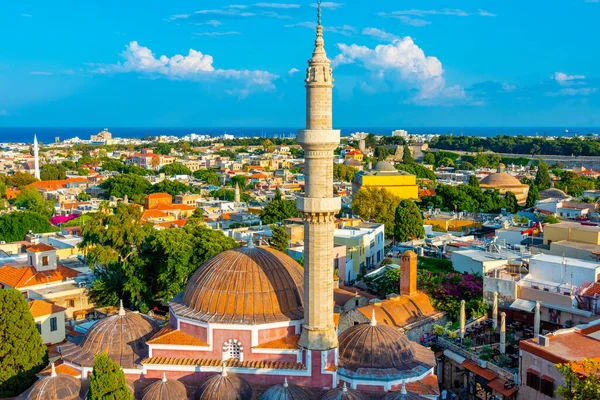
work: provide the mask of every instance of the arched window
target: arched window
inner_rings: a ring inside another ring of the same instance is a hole
[[[244,351],[242,343],[235,339],[230,339],[224,343],[222,350],[222,356],[224,361],[232,359],[237,360],[243,362],[244,357],[243,356],[243,351]]]

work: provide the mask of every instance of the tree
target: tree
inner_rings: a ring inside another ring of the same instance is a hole
[[[267,204],[267,205],[262,211],[260,215],[263,223],[268,224],[273,224],[284,220],[290,218],[296,218],[301,216],[296,207],[295,201],[289,200],[277,199],[276,195],[276,199]]]
[[[77,196],[77,200],[81,202],[83,202],[91,200],[91,195],[88,194],[84,192],[80,192]]]
[[[51,180],[59,180],[66,179],[66,169],[63,165],[57,164],[59,165],[53,164],[46,164],[41,167],[40,172],[40,177],[42,181]]]
[[[37,233],[51,232],[55,230],[49,222],[49,219],[37,213],[29,211],[23,211],[21,212],[13,212],[6,214],[0,216],[0,240],[7,242],[20,241],[25,239],[26,234],[30,231]]]
[[[435,163],[435,156],[433,153],[429,152],[425,153],[424,162],[426,164],[434,165]]]
[[[344,164],[334,163],[334,180],[348,182],[352,182],[356,173],[358,172],[358,169],[354,167],[345,165]]]
[[[14,289],[1,289],[0,294],[0,398],[13,397],[24,391],[37,380],[36,374],[48,364],[48,352],[36,327],[23,294]]]
[[[476,188],[480,188],[479,181],[476,175],[474,174],[473,174],[469,176],[469,180],[468,185],[473,187]]]
[[[538,169],[534,183],[538,188],[540,190],[544,190],[550,188],[551,184],[549,173],[549,168],[547,163],[540,161],[538,167]]]
[[[374,154],[375,158],[380,161],[385,160],[389,153],[388,152],[387,148],[386,148],[383,146],[377,146],[375,149]]]
[[[401,163],[395,165],[395,168],[399,170],[405,171],[416,176],[419,179],[426,179],[436,181],[435,173],[431,170],[415,162],[407,164]]]
[[[271,153],[275,150],[275,146],[271,140],[269,139],[265,139],[262,144],[264,152],[267,153]]]
[[[358,215],[364,220],[385,224],[385,233],[386,237],[391,238],[394,233],[394,227],[395,211],[401,199],[385,189],[381,188],[368,187],[362,188],[354,195],[351,206],[354,213]]]
[[[137,203],[142,203],[144,198],[150,191],[152,186],[148,180],[136,174],[126,173],[127,174],[122,174],[112,177],[101,183],[101,188],[105,189],[105,194],[109,197],[113,196],[119,198],[123,198],[126,194],[130,200]]]
[[[397,241],[404,242],[416,239],[420,239],[424,238],[425,234],[422,217],[419,209],[413,200],[401,200],[395,212],[394,229],[394,236]]]
[[[518,210],[518,202],[513,192],[509,191],[507,191],[505,195],[505,207],[508,212],[512,213],[516,213]]]
[[[172,164],[167,164],[161,167],[160,171],[158,172],[163,173],[167,176],[182,175],[192,175],[192,173],[190,169],[184,165],[180,163],[170,163]]]
[[[89,388],[87,400],[133,400],[134,398],[127,385],[124,373],[118,364],[112,360],[107,354],[102,352],[98,354],[94,357],[94,366],[89,381]]]
[[[414,159],[409,147],[410,146],[404,146],[403,155],[403,163],[407,164],[415,162],[414,161]]]
[[[86,168],[79,168],[78,171],[77,170],[79,176],[88,176],[89,174],[89,170]]]
[[[377,143],[377,139],[375,135],[373,133],[369,133],[365,139],[365,143],[366,147],[375,148],[375,147]]]
[[[193,188],[179,181],[175,180],[164,179],[160,182],[152,186],[149,193],[166,193],[170,194],[173,198],[177,195],[188,192],[192,193],[197,192]]]
[[[12,175],[6,178],[6,183],[8,187],[17,187],[18,189],[22,189],[27,186],[34,182],[39,181],[32,175],[22,171],[18,171]]]
[[[560,222],[559,218],[556,217],[552,215],[548,215],[543,219],[543,223],[546,224],[553,224],[558,223]]]
[[[580,361],[576,362],[560,364],[556,364],[556,367],[563,377],[565,383],[557,388],[557,394],[562,398],[566,400],[579,400],[600,399],[600,362],[590,359],[585,358]]]
[[[248,179],[248,177],[241,175],[236,175],[231,178],[229,184],[230,186],[235,187],[237,182],[239,186],[240,190],[244,190],[246,187]]]
[[[120,160],[110,159],[106,159],[102,161],[102,166],[101,166],[103,171],[119,171],[119,172],[123,171],[123,170],[125,166]]]
[[[35,212],[49,219],[54,213],[54,203],[49,200],[45,200],[35,187],[29,186],[23,189],[16,197],[14,204],[17,208]]]
[[[269,244],[273,248],[281,252],[285,252],[289,245],[290,236],[287,231],[285,227],[273,224],[271,227],[272,233],[272,237]]]
[[[530,208],[535,207],[536,202],[539,200],[539,192],[537,187],[535,184],[531,184],[529,189],[525,207]]]
[[[193,173],[193,176],[197,179],[199,179],[205,182],[210,185],[218,185],[219,183],[219,177],[215,171],[211,169],[201,169],[203,170],[198,170]]]

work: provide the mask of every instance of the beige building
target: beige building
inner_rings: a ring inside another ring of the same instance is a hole
[[[33,300],[28,302],[29,309],[34,319],[35,324],[38,331],[42,337],[43,343],[49,345],[63,342],[65,339],[65,308],[44,300]]]

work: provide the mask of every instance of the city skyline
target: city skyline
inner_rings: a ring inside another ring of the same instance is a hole
[[[316,25],[314,3],[289,1],[273,3],[218,1],[203,5],[185,1],[170,6],[156,2],[119,4],[52,6],[37,2],[1,5],[0,31],[12,39],[1,44],[0,70],[0,126],[302,126],[302,118],[293,111],[304,105],[302,83],[309,45]],[[433,1],[427,3],[382,1],[372,6],[365,1],[323,2],[327,50],[336,72],[333,96],[336,126],[600,126],[600,78],[594,68],[597,63],[600,46],[584,29],[558,29],[576,20],[578,26],[589,26],[600,11],[598,2],[582,0],[566,4],[556,1],[542,3],[491,2],[482,5],[470,0],[451,4]]]

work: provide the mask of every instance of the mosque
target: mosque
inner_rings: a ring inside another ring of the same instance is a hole
[[[142,400],[201,399],[357,399],[436,399],[439,391],[434,369],[436,364],[433,352],[420,344],[410,341],[398,329],[378,322],[374,311],[369,322],[355,324],[338,335],[334,322],[333,274],[334,222],[341,200],[333,194],[333,152],[340,142],[340,131],[332,129],[332,69],[325,53],[320,5],[315,47],[307,69],[306,84],[306,129],[299,132],[298,139],[305,152],[305,194],[297,199],[297,208],[303,214],[305,238],[305,268],[286,255],[267,247],[255,247],[253,243],[220,253],[200,267],[190,279],[185,290],[169,302],[169,321],[162,329],[146,316],[120,308],[119,312],[96,323],[79,344],[71,343],[61,347],[62,364],[49,370],[21,397],[25,399],[79,399],[85,392],[84,386],[92,371],[94,354],[105,352],[120,366]],[[405,257],[414,261],[403,274],[416,274],[416,256],[410,251]],[[415,278],[415,286],[409,295],[417,295]]]

